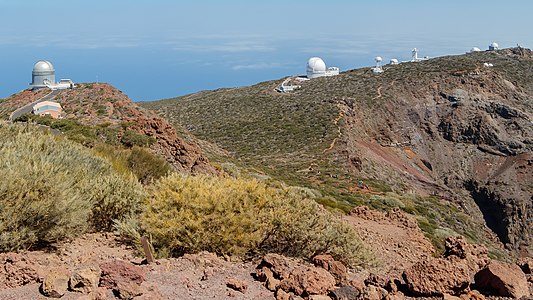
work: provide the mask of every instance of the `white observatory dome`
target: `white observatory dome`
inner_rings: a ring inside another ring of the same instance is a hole
[[[499,47],[498,43],[494,42],[489,45],[489,50],[498,50],[499,48]]]
[[[474,47],[470,49],[471,54],[473,52],[480,52],[481,51],[480,48],[476,47]]]
[[[49,61],[41,60],[36,63],[35,64],[33,68],[33,72],[54,72],[54,68],[52,64]]]
[[[311,79],[311,78],[322,77],[320,76],[325,76],[326,70],[326,65],[324,61],[321,58],[317,57],[313,57],[308,60],[307,67],[307,77]]]
[[[396,65],[400,63],[399,62],[398,59],[393,58],[393,59],[390,60],[390,64],[392,65]]]
[[[375,61],[379,63],[380,61],[381,63],[383,59],[381,58],[383,57],[378,56],[376,58],[375,56]]]

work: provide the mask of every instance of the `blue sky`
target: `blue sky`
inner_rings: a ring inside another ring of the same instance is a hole
[[[485,49],[490,42],[497,41],[501,46],[510,47],[519,44],[526,47],[533,47],[533,33],[530,23],[533,1],[453,0],[443,1],[401,0],[329,1],[296,0],[247,1],[229,0],[223,1],[115,0],[71,1],[0,0],[0,66],[4,74],[0,79],[0,97],[4,97],[26,88],[31,79],[31,68],[36,60],[48,59],[55,65],[57,78],[71,78],[77,82],[105,81],[111,83],[137,101],[161,99],[209,89],[247,85],[304,72],[307,58],[320,55],[329,66],[337,66],[344,70],[371,65],[375,55],[391,58],[408,59],[412,48],[417,47],[423,55],[436,56],[462,53],[474,46]]]

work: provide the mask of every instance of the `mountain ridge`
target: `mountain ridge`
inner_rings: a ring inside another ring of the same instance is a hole
[[[253,86],[204,92],[140,105],[154,110],[175,124],[186,127],[194,134],[228,150],[240,162],[260,169],[276,178],[314,188],[352,206],[357,205],[362,197],[368,201],[365,191],[349,192],[359,179],[368,182],[372,191],[433,196],[459,207],[462,211],[488,226],[503,244],[526,255],[531,249],[531,203],[533,191],[532,152],[533,88],[533,55],[529,49],[513,48],[437,58],[426,61],[384,67],[385,73],[374,75],[366,68],[347,71],[333,77],[315,79],[302,83],[302,88],[290,94],[279,94],[273,91],[282,80],[262,82]],[[485,67],[483,63],[491,63],[494,67]]]

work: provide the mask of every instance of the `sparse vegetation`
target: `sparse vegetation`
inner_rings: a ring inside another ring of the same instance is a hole
[[[220,254],[237,255],[250,255],[267,252],[275,252],[308,258],[320,253],[329,253],[338,259],[352,265],[364,264],[370,262],[370,255],[364,248],[353,229],[320,207],[300,190],[270,187],[255,180],[249,180],[198,176],[194,177],[172,174],[158,182],[152,189],[153,193],[149,199],[141,219],[141,226],[153,237],[155,247],[162,253],[177,255],[205,250]]]
[[[143,147],[149,146],[156,142],[155,138],[146,135],[140,134],[134,131],[130,130],[125,130],[120,140],[122,144],[128,147],[132,147],[136,146]]]
[[[108,162],[91,154],[89,150],[65,139],[52,136],[30,125],[12,125],[0,124],[0,150],[2,157],[0,172],[4,177],[0,182],[0,251],[9,251],[25,249],[43,243],[48,243],[67,238],[71,238],[87,230],[108,230],[115,219],[125,218],[136,213],[143,198],[143,188],[135,179],[116,174]]]

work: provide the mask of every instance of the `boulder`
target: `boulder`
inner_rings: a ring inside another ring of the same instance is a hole
[[[90,266],[79,268],[72,272],[69,282],[69,286],[72,291],[79,292],[86,294],[88,294],[97,289],[100,279],[101,270],[98,266],[94,265],[95,266]]]
[[[279,254],[269,253],[263,257],[260,267],[265,266],[271,270],[276,278],[280,279],[284,279],[288,277],[288,275],[294,267],[294,264],[287,258]]]
[[[100,286],[107,288],[112,289],[114,293],[118,295],[120,299],[131,299],[136,296],[139,296],[142,292],[140,285],[144,280],[144,272],[142,268],[134,265],[132,263],[119,260],[113,260],[100,264],[101,273]]]
[[[236,277],[231,277],[226,280],[226,284],[229,288],[233,289],[242,293],[245,293],[248,287],[247,281],[246,283],[245,281],[235,278]]]
[[[442,258],[449,258],[451,259],[455,258],[464,259],[467,264],[474,272],[474,273],[485,267],[490,261],[488,257],[488,251],[486,247],[482,245],[468,244],[463,236],[449,236],[445,241],[445,250]]]
[[[48,297],[55,298],[60,298],[66,293],[68,289],[69,275],[67,271],[63,269],[52,269],[46,276],[42,284],[41,289],[42,294]]]
[[[321,268],[301,266],[292,271],[288,276],[288,277],[281,281],[280,287],[287,292],[293,292],[297,295],[301,295],[305,296],[310,295],[315,295],[326,294],[333,289],[336,283],[335,278],[327,271]]]
[[[335,261],[331,255],[318,255],[313,258],[313,262],[317,267],[321,267],[330,272],[335,278],[338,284],[342,284],[346,283],[348,272],[347,274],[347,269],[340,261]]]
[[[489,294],[497,296],[519,298],[530,295],[527,280],[525,275],[517,265],[505,263],[504,262],[492,261],[488,266],[477,273],[474,278],[476,287]]]
[[[404,271],[404,277],[408,290],[418,296],[441,296],[445,294],[455,295],[459,295],[469,287],[473,274],[469,267],[461,260],[451,260],[439,258],[440,259],[432,259],[428,261],[423,261],[416,264]]]
[[[358,298],[361,293],[357,288],[350,286],[344,286],[339,288],[338,288],[331,291],[329,295],[333,300],[354,300],[358,299]]]

